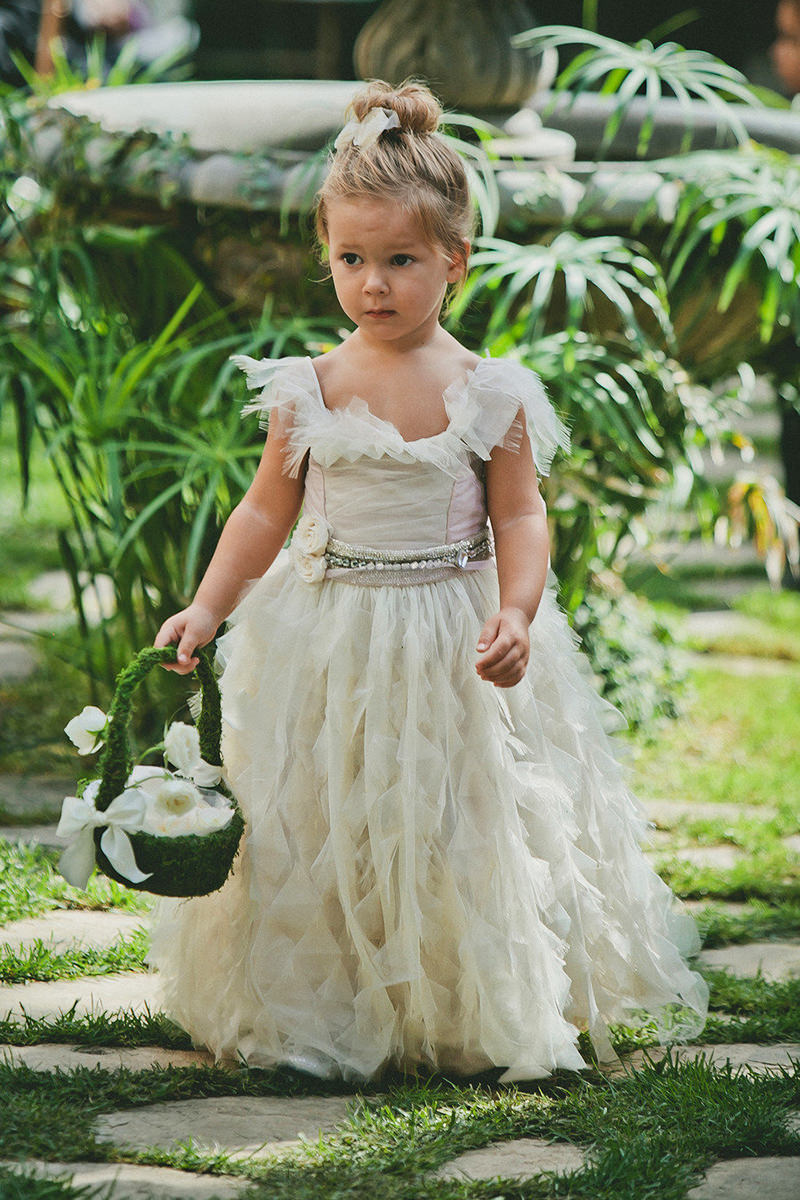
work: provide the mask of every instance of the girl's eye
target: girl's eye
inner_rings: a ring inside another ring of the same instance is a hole
[[[353,252],[345,252],[341,257],[343,262],[347,265],[356,265],[359,261],[359,256]]]
[[[393,256],[392,260],[392,264],[401,267],[409,264],[414,261],[411,255],[401,253]]]

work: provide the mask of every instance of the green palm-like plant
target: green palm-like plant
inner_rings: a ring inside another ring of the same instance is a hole
[[[60,268],[64,247],[51,263],[50,303],[40,303],[30,324],[5,331],[0,356],[0,398],[16,405],[22,459],[30,454],[33,434],[43,443],[64,497],[68,528],[60,537],[61,556],[71,576],[78,616],[85,633],[88,673],[98,670],[82,600],[86,585],[102,575],[112,579],[117,611],[124,627],[125,646],[116,645],[104,625],[98,632],[103,645],[101,673],[108,685],[132,650],[149,640],[165,614],[186,602],[206,565],[225,519],[251,481],[260,448],[253,426],[240,422],[239,409],[245,394],[227,357],[233,352],[282,354],[303,352],[309,344],[332,337],[325,323],[302,318],[275,319],[268,308],[253,333],[229,330],[223,311],[190,322],[204,290],[198,281],[157,336],[138,339],[126,315],[98,305],[91,277],[76,293],[65,292]]]
[[[741,144],[747,140],[747,131],[739,116],[727,101],[732,97],[745,104],[762,107],[762,103],[742,74],[707,52],[687,49],[671,41],[657,46],[646,39],[630,45],[589,30],[559,25],[538,27],[516,35],[512,43],[539,53],[547,47],[586,46],[559,75],[555,90],[576,96],[587,90],[597,90],[603,95],[614,95],[617,102],[605,130],[601,154],[607,149],[636,96],[643,94],[646,102],[644,119],[640,128],[638,152],[644,154],[652,136],[656,107],[666,91],[677,99],[691,124],[691,102],[693,98],[708,103],[716,113],[721,128],[728,128]]]
[[[673,226],[665,247],[669,260],[667,278],[670,288],[691,286],[691,278],[704,271],[706,262],[727,247],[732,259],[724,274],[718,301],[719,310],[726,312],[740,288],[756,279],[760,282],[760,337],[765,344],[775,334],[777,324],[791,324],[795,338],[800,338],[800,169],[797,158],[777,150],[752,145],[738,150],[691,154],[680,159],[660,161],[659,172],[683,181],[683,189]]]
[[[684,394],[689,380],[665,352],[619,338],[598,342],[585,333],[568,334],[560,331],[524,347],[524,360],[540,374],[554,404],[570,429],[572,445],[568,458],[557,460],[553,477],[545,483],[545,494],[552,516],[553,560],[565,605],[572,611],[584,598],[587,576],[616,565],[619,547],[647,506],[671,479],[677,463],[685,462],[691,413]]]
[[[671,330],[664,283],[659,269],[643,249],[615,235],[583,237],[569,230],[555,234],[550,240],[525,245],[494,238],[479,238],[472,259],[473,271],[455,310],[458,316],[474,298],[486,291],[492,300],[488,321],[488,337],[493,337],[513,323],[526,343],[534,342],[555,325],[571,334],[592,325],[595,314],[602,314],[594,324],[618,328],[633,340],[648,341],[643,325],[653,326],[667,339]]]

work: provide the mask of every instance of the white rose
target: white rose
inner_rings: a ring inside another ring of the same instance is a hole
[[[104,743],[99,739],[99,735],[105,727],[107,719],[106,714],[100,709],[94,706],[86,706],[80,714],[71,719],[65,727],[64,731],[76,747],[80,754],[89,754],[98,750]]]
[[[298,552],[305,555],[317,557],[323,555],[330,537],[330,527],[322,517],[310,513],[305,515],[300,519],[293,535],[292,544],[296,544]]]
[[[227,826],[234,812],[226,799],[215,792],[209,799],[218,802],[213,805],[200,795],[189,781],[172,777],[157,784],[145,783],[142,789],[151,793],[143,828],[146,832],[159,836],[175,837],[193,834],[201,836]]]
[[[174,722],[168,729],[164,739],[164,748],[168,761],[174,765],[178,774],[191,779],[199,787],[214,787],[222,779],[222,768],[207,762],[201,757],[199,737],[199,733],[196,727],[180,722]]]
[[[320,583],[325,576],[327,565],[325,558],[320,556],[313,556],[295,550],[291,555],[294,568],[300,579],[304,582],[310,584]]]
[[[172,817],[181,816],[202,803],[202,799],[197,789],[190,780],[179,778],[166,779],[157,787],[151,806],[151,810],[154,817]]]
[[[190,834],[202,836],[226,826],[229,822],[233,814],[233,810],[227,805],[220,807],[212,807],[209,803],[201,802],[201,804],[182,815],[173,819],[169,828],[169,832],[172,836]]]
[[[182,775],[189,776],[200,761],[199,733],[196,727],[182,722],[175,722],[169,726],[164,738],[164,748],[167,759]]]
[[[201,788],[211,788],[218,784],[222,778],[222,767],[207,762],[202,757],[193,769],[191,773],[191,778],[196,785]]]

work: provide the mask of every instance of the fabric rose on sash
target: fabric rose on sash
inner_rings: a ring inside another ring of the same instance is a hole
[[[303,515],[295,529],[289,549],[290,556],[294,569],[302,581],[309,584],[320,583],[324,578],[327,567],[325,555],[331,532],[330,527],[323,518],[313,513]]]

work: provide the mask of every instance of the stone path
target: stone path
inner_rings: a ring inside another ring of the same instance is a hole
[[[751,978],[760,973],[770,982],[800,976],[800,941],[794,942],[755,942],[704,950],[697,956],[701,964],[718,969],[729,969],[732,974]]]
[[[0,1018],[20,1017],[25,1013],[34,1019],[50,1018],[69,1011],[74,1006],[76,1015],[91,1013],[131,1011],[141,1013],[147,1010],[156,1011],[157,980],[155,976],[142,973],[122,973],[114,975],[80,978],[76,980],[61,980],[54,982],[36,982],[0,987]]]
[[[76,781],[75,776],[59,778],[34,775],[24,776],[0,774],[0,808],[21,824],[29,824],[42,821],[50,822],[57,821],[61,811],[62,802],[65,796],[73,793]],[[0,837],[4,836],[2,826],[0,826]]]
[[[181,1068],[213,1065],[213,1056],[207,1052],[196,1050],[168,1050],[161,1047],[138,1047],[132,1048],[92,1046],[55,1043],[40,1043],[28,1046],[0,1045],[0,1058],[15,1066],[23,1066],[35,1071],[47,1072],[56,1070],[89,1069],[100,1068],[111,1071],[119,1069],[135,1072],[168,1067]]]
[[[742,805],[710,802],[670,801],[649,798],[642,801],[642,805],[649,819],[655,822],[660,829],[671,829],[685,821],[713,821],[736,822],[740,819],[764,821],[774,817],[774,810],[761,805]]]
[[[57,823],[52,823],[27,826],[19,825],[0,826],[0,838],[11,843],[26,843],[30,845],[40,845],[46,848],[61,850],[66,845],[65,841],[57,836]]]
[[[739,1158],[718,1162],[709,1169],[703,1182],[689,1191],[687,1200],[752,1200],[763,1195],[772,1200],[797,1200],[800,1195],[800,1157],[764,1157],[760,1158]]]
[[[800,1063],[800,1043],[791,1043],[767,1045],[742,1043],[676,1046],[671,1048],[671,1055],[679,1061],[695,1061],[703,1057],[714,1066],[725,1067],[729,1062],[734,1070],[748,1071],[758,1075],[780,1072],[782,1066],[791,1070]],[[660,1046],[655,1046],[642,1050],[637,1050],[621,1056],[622,1066],[612,1067],[606,1072],[609,1076],[622,1075],[639,1068],[648,1060],[656,1062],[664,1058],[668,1050]]]
[[[304,1097],[291,1099],[234,1096],[168,1102],[104,1115],[95,1125],[95,1138],[130,1153],[152,1149],[173,1150],[190,1137],[197,1149],[209,1153],[224,1151],[234,1160],[262,1158],[289,1153],[301,1147],[303,1139],[315,1141],[322,1135],[333,1132],[346,1119],[353,1102],[347,1097]]]
[[[250,1180],[196,1174],[169,1168],[119,1164],[91,1163],[45,1163],[37,1160],[21,1163],[9,1163],[3,1164],[22,1173],[44,1179],[71,1179],[72,1187],[95,1188],[94,1195],[106,1197],[108,1185],[113,1185],[113,1200],[229,1200],[240,1195],[250,1186]]]
[[[106,948],[123,937],[143,927],[143,918],[134,914],[119,912],[80,910],[52,910],[47,914],[10,923],[0,928],[0,947],[5,946],[17,950],[30,946],[40,940],[54,950],[63,950],[70,947],[83,947]]]
[[[585,1159],[584,1152],[577,1146],[564,1142],[548,1142],[542,1139],[521,1138],[511,1141],[498,1142],[484,1148],[466,1152],[442,1166],[436,1173],[436,1178],[460,1180],[489,1180],[499,1176],[508,1179],[525,1179],[544,1171],[565,1172],[582,1169]]]

